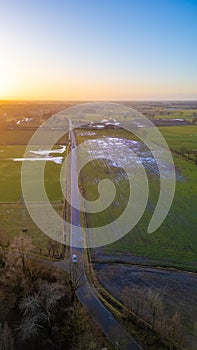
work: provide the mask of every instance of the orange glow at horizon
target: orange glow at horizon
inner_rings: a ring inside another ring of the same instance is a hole
[[[0,100],[85,100],[128,100],[179,99],[188,99],[185,95],[185,86],[188,94],[195,95],[195,89],[192,89],[192,85],[186,87],[187,83],[180,85],[178,90],[176,84],[171,84],[167,81],[157,82],[157,90],[154,83],[149,82],[149,76],[145,79],[134,76],[131,81],[118,77],[108,77],[88,76],[84,79],[83,75],[79,76],[70,74],[70,75],[65,72],[55,72],[58,74],[55,74],[46,69],[41,71],[37,66],[29,72],[27,66],[16,69],[16,61],[15,64],[15,71],[13,66],[11,71],[7,69],[8,75],[0,71]]]
[[[14,93],[8,93],[9,89],[5,88],[4,84],[0,85],[0,101],[2,100],[31,101],[35,100],[36,101],[44,101],[57,100],[61,101],[65,100],[71,101],[71,100],[75,101],[79,100],[83,101],[96,100],[100,101],[115,100],[154,100],[161,99],[159,100],[166,99],[172,99],[176,100],[181,99],[187,99],[184,93],[180,94],[161,93],[155,94],[151,94],[150,90],[143,93],[139,93],[134,88],[132,94],[124,93],[113,92],[113,89],[109,92],[104,93],[97,90],[97,92],[92,90],[89,92],[84,89],[83,93],[80,93],[80,89],[73,91],[70,90],[58,92],[59,91],[51,91],[48,87],[40,92],[37,89],[36,93],[32,91],[24,92],[24,95],[20,90],[20,94]],[[193,99],[195,100],[195,95]]]

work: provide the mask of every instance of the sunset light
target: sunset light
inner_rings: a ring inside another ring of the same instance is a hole
[[[6,74],[2,72],[0,72],[0,99],[6,98],[7,93],[9,96],[9,91],[10,83],[6,77]]]
[[[197,0],[0,0],[0,350],[146,350],[197,350],[197,143]]]
[[[197,33],[196,16],[197,5],[196,1],[143,1],[92,1],[59,1],[55,2],[41,1],[21,1],[2,2],[1,7],[0,37],[1,41],[0,70],[0,98],[17,99],[43,99],[47,100],[70,99],[84,100],[143,99],[197,99],[197,82],[195,73],[197,69],[197,56],[196,37]],[[189,24],[184,18],[189,18]],[[187,63],[184,61],[187,54]]]

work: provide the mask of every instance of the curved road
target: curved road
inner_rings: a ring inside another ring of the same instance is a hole
[[[128,333],[122,325],[118,322],[110,311],[101,303],[87,279],[84,268],[84,264],[82,236],[82,231],[80,227],[80,212],[72,206],[71,209],[71,222],[73,227],[71,230],[70,235],[71,255],[76,254],[78,258],[78,262],[76,264],[76,268],[79,268],[82,274],[83,284],[77,289],[76,293],[77,297],[81,303],[88,311],[91,317],[98,325],[108,339],[119,348],[126,350],[143,350]],[[77,166],[77,157],[76,152],[72,152],[71,165],[71,174],[70,172],[71,179],[70,183],[71,195],[71,204],[74,203],[76,207],[80,208],[78,189]],[[69,125],[71,145],[71,149],[76,148],[76,142],[74,133],[72,129],[72,124],[70,119],[69,121]],[[68,264],[65,260],[65,262],[55,263],[65,270],[68,268]]]

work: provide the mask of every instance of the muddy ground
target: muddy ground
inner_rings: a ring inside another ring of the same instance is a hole
[[[148,293],[148,289],[159,291],[165,305],[173,313],[177,311],[181,314],[181,322],[184,334],[184,341],[188,349],[197,350],[197,274],[193,273],[149,267],[137,266],[131,264],[103,263],[95,263],[94,266],[98,278],[101,284],[114,296],[120,301],[124,302],[123,291],[125,287],[139,287],[144,293]]]

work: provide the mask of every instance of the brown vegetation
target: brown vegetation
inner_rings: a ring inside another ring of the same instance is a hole
[[[32,350],[36,349],[51,350],[56,349],[82,350],[101,349],[106,343],[102,335],[96,326],[91,321],[86,311],[78,302],[74,296],[75,292],[80,286],[82,282],[81,275],[70,267],[69,272],[62,272],[47,262],[36,259],[27,253],[32,251],[33,246],[30,237],[23,234],[14,238],[5,252],[1,251],[0,262],[0,350],[17,350],[21,349]]]
[[[149,289],[147,294],[140,289],[133,287],[126,287],[123,292],[124,296],[124,301],[126,308],[125,314],[128,319],[132,317],[133,314],[137,315],[141,319],[146,322],[147,326],[155,332],[164,344],[166,344],[169,349],[173,348],[177,348],[177,344],[181,347],[182,336],[180,328],[180,315],[176,311],[172,317],[165,307],[161,296],[158,291]]]

